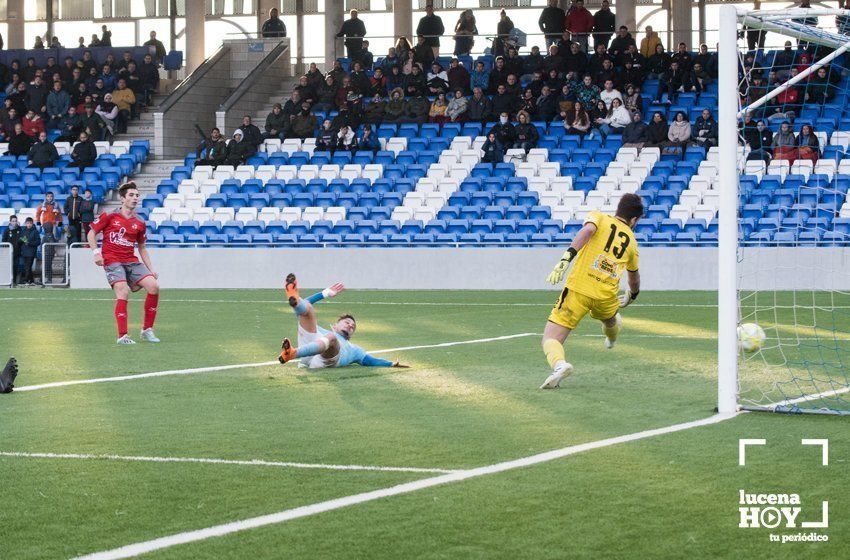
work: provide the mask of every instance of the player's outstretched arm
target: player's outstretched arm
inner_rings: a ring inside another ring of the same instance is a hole
[[[619,308],[625,308],[637,298],[640,290],[640,276],[639,271],[635,270],[636,271],[628,271],[628,281],[629,287],[626,292],[619,297]]]
[[[555,285],[562,282],[570,263],[576,255],[587,243],[597,231],[596,225],[592,223],[586,223],[578,233],[567,250],[553,269],[547,278],[548,283]]]
[[[315,304],[324,299],[328,298],[332,298],[336,296],[343,291],[345,288],[344,284],[340,283],[336,283],[331,286],[325,289],[318,293],[311,295],[307,299],[311,304]]]

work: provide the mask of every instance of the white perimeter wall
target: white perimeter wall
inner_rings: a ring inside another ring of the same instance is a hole
[[[286,273],[295,271],[307,286],[324,286],[341,280],[352,289],[553,289],[544,280],[563,252],[561,248],[478,248],[151,248],[150,252],[163,288],[279,288]],[[850,290],[850,248],[760,248],[743,250],[742,289],[805,289]],[[641,248],[642,290],[715,290],[717,283],[717,250],[713,248]],[[75,248],[70,251],[71,288],[108,288],[103,271],[93,264],[91,251],[85,248]]]

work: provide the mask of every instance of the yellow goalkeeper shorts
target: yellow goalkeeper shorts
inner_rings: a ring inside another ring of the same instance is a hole
[[[576,328],[585,315],[589,313],[592,318],[603,321],[611,318],[619,311],[619,302],[617,297],[605,299],[595,299],[569,289],[565,287],[561,293],[547,320],[572,330]]]

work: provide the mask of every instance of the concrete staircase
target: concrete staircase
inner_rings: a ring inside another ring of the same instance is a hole
[[[272,110],[275,103],[285,104],[290,97],[292,91],[298,83],[298,77],[291,77],[281,82],[279,93],[268,97],[268,103],[257,110],[252,116],[253,123],[257,126],[264,132],[265,119]]]

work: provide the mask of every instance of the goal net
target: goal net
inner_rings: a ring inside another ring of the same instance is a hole
[[[737,347],[737,403],[740,408],[756,410],[850,414],[850,205],[847,200],[850,183],[850,108],[845,111],[850,92],[850,35],[844,35],[847,12],[840,10],[795,10],[738,12],[739,28],[762,34],[763,50],[737,50],[738,109],[734,115],[737,138],[737,210],[736,283],[738,324],[755,323],[767,334],[763,345],[753,352]]]

